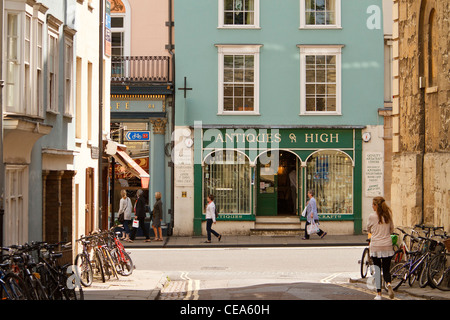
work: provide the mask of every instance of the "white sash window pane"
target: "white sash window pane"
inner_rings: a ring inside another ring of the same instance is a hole
[[[17,14],[7,14],[7,51],[6,82],[6,110],[13,112],[18,112],[20,107],[19,104],[19,95],[20,63],[18,54],[19,52],[19,45],[18,22],[19,18]]]

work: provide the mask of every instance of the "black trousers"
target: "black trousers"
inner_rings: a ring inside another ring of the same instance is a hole
[[[391,281],[390,266],[392,257],[382,258],[375,257],[371,257],[375,266],[375,277],[377,292],[381,292],[381,285],[382,287],[381,278],[381,271],[382,269],[383,278],[386,283],[390,283]]]
[[[208,241],[211,241],[211,233],[212,233],[217,237],[219,237],[219,235],[216,231],[212,229],[213,220],[211,219],[207,219],[206,222],[207,222],[206,225]]]
[[[307,232],[307,226],[310,225],[310,222],[306,221],[305,228],[305,238],[308,239],[309,239],[310,235]],[[319,229],[318,236],[322,236],[324,232],[323,230]],[[316,224],[318,223],[318,220],[315,220]]]
[[[146,239],[149,239],[149,231],[146,229],[145,224],[145,217],[138,217],[139,224],[139,228],[142,230],[144,235]],[[130,238],[131,240],[135,240],[135,238],[138,228],[132,228],[131,235],[130,233]]]

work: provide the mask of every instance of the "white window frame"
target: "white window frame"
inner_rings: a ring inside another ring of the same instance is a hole
[[[254,0],[254,24],[250,25],[235,25],[225,24],[224,19],[225,10],[224,9],[224,0],[218,0],[218,28],[221,29],[221,28],[226,29],[260,29],[260,0]]]
[[[8,230],[5,237],[5,245],[20,244],[28,242],[28,184],[28,166],[24,165],[6,165],[5,170],[5,217],[4,226],[5,230]],[[12,183],[14,179],[16,179],[16,183]]]
[[[63,115],[67,117],[73,117],[74,113],[74,52],[73,37],[76,31],[66,26],[64,28],[64,113]]]
[[[300,115],[342,115],[342,100],[341,58],[343,45],[326,45],[320,46],[312,45],[298,45],[300,52]],[[306,55],[336,55],[336,111],[306,111]]]
[[[298,29],[342,29],[341,22],[341,0],[335,0],[335,21],[336,23],[332,25],[314,25],[306,24],[306,8],[305,1],[307,0],[300,0],[300,28]]]
[[[218,49],[218,115],[260,115],[259,110],[260,64],[260,49],[263,45],[215,45]],[[254,106],[253,111],[224,111],[224,56],[229,54],[240,55],[238,54],[249,55],[249,54],[254,55]]]
[[[39,69],[42,75],[43,62],[42,51],[45,14],[48,8],[39,3],[32,5],[25,1],[5,1],[5,37],[8,41],[7,26],[9,14],[15,15],[17,20],[17,35],[16,44],[17,56],[14,62],[16,75],[17,79],[15,79],[13,101],[5,100],[5,105],[6,112],[12,114],[25,115],[30,117],[39,118],[43,117],[42,99],[43,93],[43,77],[37,77]],[[8,55],[8,48],[9,42],[6,41],[3,56],[5,62],[11,61]],[[11,85],[7,75],[7,69],[5,66],[5,78],[7,87]],[[42,33],[40,39],[38,33],[40,30]],[[37,41],[42,40],[40,47]],[[38,26],[42,26],[41,30]]]
[[[59,28],[62,22],[49,14],[47,17],[47,106],[46,111],[55,114],[59,114],[59,98],[58,100],[59,92],[59,57],[60,41]],[[53,72],[50,71],[50,59],[53,59]],[[51,51],[52,41],[54,46],[54,52]],[[51,84],[51,76],[51,72],[53,75],[53,81]]]
[[[23,58],[24,80],[24,90],[23,92],[24,98],[23,102],[25,114],[33,115],[37,115],[37,110],[35,111],[33,110],[32,91],[34,91],[33,82],[33,73],[32,69],[33,65],[33,57],[34,51],[32,46],[33,46],[34,39],[32,39],[34,30],[33,25],[33,16],[26,12],[24,16],[24,28],[23,37],[24,49]]]
[[[22,51],[23,45],[22,43],[23,39],[23,14],[20,12],[9,10],[5,12],[5,48],[4,52],[5,70],[5,88],[4,92],[5,98],[5,112],[23,114],[25,110],[24,110],[22,102],[23,97],[21,95],[23,79],[22,75],[23,59]],[[8,55],[11,51],[10,46],[13,42],[8,32],[9,26],[9,15],[17,17],[17,35],[15,35],[16,55],[15,59],[14,59]],[[8,64],[14,65],[14,83],[8,76]],[[12,86],[12,94],[9,94],[9,87]],[[8,97],[12,97],[11,105]]]
[[[111,13],[111,18],[123,18],[123,27],[111,27],[111,33],[122,33],[123,41],[122,45],[123,49],[122,56],[126,57],[131,55],[131,7],[127,0],[122,0],[122,2],[125,7],[125,13]],[[129,66],[124,60],[123,65],[123,75],[128,76],[130,70]]]
[[[34,95],[34,99],[33,99],[37,112],[37,116],[42,117],[44,116],[43,107],[43,99],[44,87],[43,83],[44,79],[44,20],[37,19],[35,26],[36,26],[35,39],[35,48],[36,52],[35,57],[35,79],[36,83]]]

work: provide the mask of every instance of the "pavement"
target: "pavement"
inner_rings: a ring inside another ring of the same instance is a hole
[[[255,247],[302,247],[325,246],[366,246],[367,235],[328,235],[321,239],[317,236],[311,236],[310,240],[302,240],[302,236],[247,236],[223,236],[220,242],[215,237],[211,243],[205,243],[206,238],[193,236],[184,237],[174,236],[167,237],[162,241],[145,242],[143,238],[137,238],[133,243],[123,242],[126,249],[150,248],[172,249],[181,248],[202,248]],[[161,292],[170,281],[163,271],[141,270],[135,269],[131,275],[126,277],[122,276],[117,279],[111,279],[103,283],[100,279],[95,279],[91,287],[83,288],[85,300],[158,300]],[[421,288],[416,285],[412,287],[404,283],[397,291],[410,295],[413,298],[432,300],[450,300],[450,291],[443,291],[429,287]],[[356,285],[366,284],[367,279],[349,279],[349,283]]]

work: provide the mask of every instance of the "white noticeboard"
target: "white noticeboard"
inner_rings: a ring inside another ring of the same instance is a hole
[[[364,158],[364,164],[365,170],[364,174],[365,182],[365,196],[370,197],[383,196],[384,192],[384,156],[382,152],[366,152]]]

